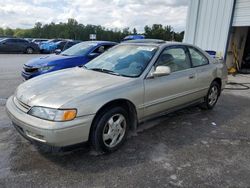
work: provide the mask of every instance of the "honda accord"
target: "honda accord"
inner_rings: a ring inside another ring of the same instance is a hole
[[[97,151],[106,152],[112,152],[119,148],[124,142],[129,130],[135,130],[138,124],[153,117],[158,116],[192,105],[200,104],[203,108],[212,109],[215,105],[227,81],[227,70],[225,64],[214,59],[205,52],[195,46],[181,43],[171,43],[167,42],[157,43],[152,42],[148,43],[121,43],[88,63],[84,66],[55,72],[40,76],[23,83],[17,88],[13,96],[9,97],[6,105],[8,114],[19,133],[29,140],[33,140],[53,146],[66,146],[88,141]]]

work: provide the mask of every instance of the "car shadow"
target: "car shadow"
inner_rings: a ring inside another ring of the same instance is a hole
[[[197,107],[190,107],[167,115],[142,124],[135,133],[129,135],[127,142],[118,150],[111,154],[100,155],[91,150],[90,146],[85,144],[64,148],[61,150],[50,150],[52,149],[44,146],[38,146],[37,150],[42,157],[40,160],[48,160],[51,165],[72,171],[77,171],[83,173],[93,173],[102,172],[116,168],[124,168],[131,167],[151,161],[161,160],[161,157],[167,157],[169,153],[179,151],[183,148],[189,147],[199,144],[204,140],[209,140],[211,137],[216,138],[216,137],[220,138],[228,136],[226,127],[229,122],[237,120],[247,110],[250,99],[242,96],[237,96],[229,94],[223,94],[214,110],[204,111]],[[43,168],[42,163],[36,166]]]

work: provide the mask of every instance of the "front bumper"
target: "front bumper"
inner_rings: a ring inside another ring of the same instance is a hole
[[[37,76],[40,75],[37,71],[37,73],[30,73],[22,71],[22,73],[21,74],[24,79],[27,80]]]
[[[94,115],[90,115],[77,118],[71,121],[63,122],[54,122],[40,119],[27,114],[20,109],[16,106],[13,100],[13,95],[7,101],[6,106],[7,112],[10,118],[17,129],[23,136],[29,139],[34,140],[53,146],[61,147],[66,146],[72,145],[88,141],[90,128]]]

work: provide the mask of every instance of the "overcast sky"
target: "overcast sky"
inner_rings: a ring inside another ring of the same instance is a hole
[[[21,28],[29,28],[33,27],[35,22],[49,23],[53,21],[54,23],[62,22],[66,22],[68,18],[73,18],[83,24],[88,24],[101,25],[110,28],[119,28],[130,27],[131,29],[135,27],[139,31],[143,31],[143,27],[146,25],[151,25],[155,23],[165,25],[170,25],[177,31],[185,30],[185,25],[187,12],[188,0],[67,0],[0,0],[0,27]]]

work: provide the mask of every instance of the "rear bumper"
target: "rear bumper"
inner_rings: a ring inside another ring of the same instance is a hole
[[[77,118],[71,121],[63,122],[54,122],[40,119],[32,116],[22,111],[17,107],[13,101],[13,96],[7,100],[6,106],[7,112],[14,125],[17,129],[19,133],[26,138],[30,140],[34,140],[53,146],[61,147],[66,146],[72,145],[88,141],[90,128],[94,115],[90,115]]]

